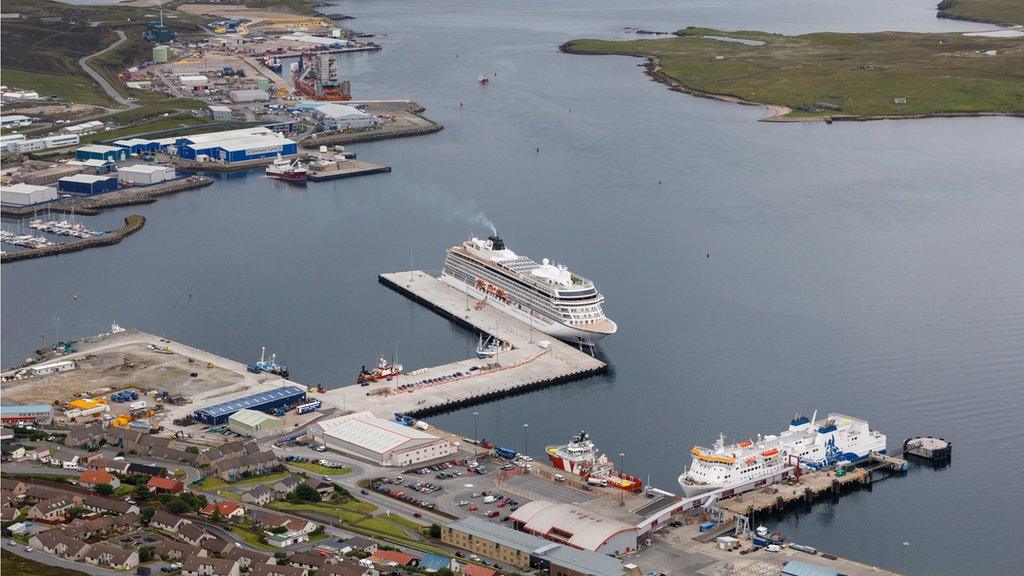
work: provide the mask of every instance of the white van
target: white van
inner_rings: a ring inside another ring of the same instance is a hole
[[[563,474],[555,474],[554,476],[554,480],[558,482],[564,482],[565,478]]]

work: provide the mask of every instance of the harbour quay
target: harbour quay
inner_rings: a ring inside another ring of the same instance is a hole
[[[488,306],[477,308],[467,295],[422,271],[383,273],[378,276],[380,283],[469,329],[478,331],[506,342],[512,348],[487,361],[473,358],[401,374],[388,381],[375,383],[365,387],[356,385],[331,390],[322,395],[326,402],[348,411],[368,410],[387,418],[396,412],[424,415],[511,394],[601,373],[607,369],[606,364],[588,353],[549,336]]]

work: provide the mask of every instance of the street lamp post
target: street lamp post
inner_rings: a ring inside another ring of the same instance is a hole
[[[528,455],[528,434],[529,424],[523,424],[524,432],[524,455]]]
[[[624,451],[619,453],[620,461],[620,471],[625,475],[625,465],[624,463],[625,455]],[[624,495],[625,491],[620,489],[619,491],[620,495],[620,507],[625,505],[624,499]]]
[[[479,444],[478,427],[478,418],[479,412],[475,411],[472,414],[474,418],[474,457],[478,456],[477,455],[477,448]]]

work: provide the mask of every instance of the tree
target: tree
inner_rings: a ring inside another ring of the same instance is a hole
[[[446,567],[440,569],[436,571],[436,576],[453,576],[454,574],[450,568]]]
[[[79,506],[72,506],[68,511],[68,517],[72,519],[78,518],[89,513],[89,510],[83,507]]]
[[[289,529],[285,526],[275,526],[265,530],[268,532],[274,534],[279,534],[286,533]]]
[[[199,454],[199,448],[196,446],[189,446],[186,448],[186,452],[193,454]]]
[[[142,547],[138,549],[139,557],[140,562],[146,562],[153,558],[153,548],[149,547]]]
[[[134,497],[137,501],[144,501],[150,499],[150,493],[147,486],[144,484],[136,484],[133,491]]]
[[[320,493],[314,488],[304,483],[300,483],[293,491],[288,494],[287,499],[290,502],[320,502],[321,498]]]
[[[213,512],[212,512],[210,517],[213,522],[218,523],[222,522],[224,519],[223,515],[218,508],[214,508]]]
[[[430,525],[429,530],[429,536],[433,538],[441,538],[441,527],[435,523]]]
[[[180,498],[175,497],[175,498],[170,499],[165,503],[167,507],[170,511],[174,513],[179,514],[185,513],[191,510],[190,506],[185,501]]]
[[[95,492],[101,495],[107,496],[112,494],[114,492],[114,488],[109,484],[99,484],[94,487]]]
[[[140,519],[142,523],[148,525],[155,513],[156,509],[151,506],[146,506],[141,509],[140,514]]]

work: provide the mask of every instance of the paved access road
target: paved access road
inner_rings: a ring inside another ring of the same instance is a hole
[[[93,58],[115,49],[127,40],[126,35],[120,30],[113,31],[118,35],[119,39],[109,46],[97,52],[83,57],[79,59],[78,63],[81,68],[100,85],[108,97],[122,105],[132,109],[139,106],[125,98],[100,74],[90,66],[88,65],[88,61]]]

